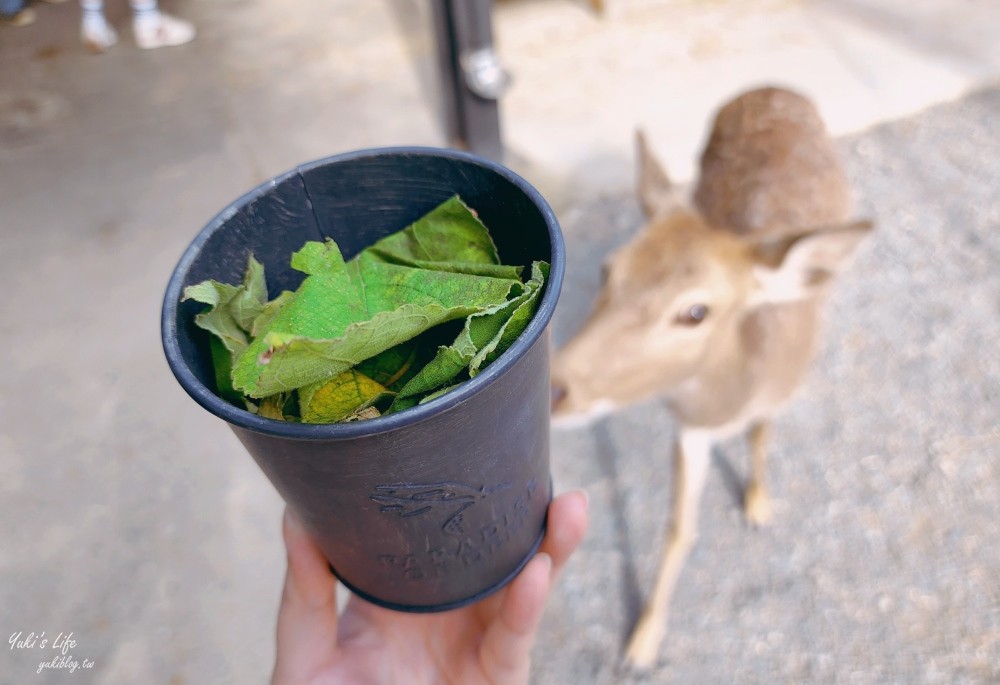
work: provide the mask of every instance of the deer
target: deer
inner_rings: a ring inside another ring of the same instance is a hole
[[[644,669],[655,662],[666,633],[670,599],[697,536],[698,508],[714,445],[737,434],[748,435],[750,462],[744,497],[745,516],[751,526],[766,525],[773,516],[765,474],[766,452],[773,419],[801,385],[821,340],[821,312],[833,284],[872,229],[871,222],[853,220],[850,182],[816,107],[804,96],[782,88],[768,87],[745,92],[719,109],[704,151],[690,201],[671,181],[640,130],[636,135],[639,166],[637,192],[647,223],[628,243],[614,251],[604,263],[603,283],[592,312],[575,336],[553,354],[553,417],[557,424],[569,417],[589,417],[659,396],[676,420],[677,436],[673,451],[673,496],[671,519],[654,587],[624,650],[627,664]]]

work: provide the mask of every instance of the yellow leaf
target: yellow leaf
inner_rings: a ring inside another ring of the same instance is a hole
[[[384,386],[358,371],[351,369],[320,385],[311,394],[300,392],[301,416],[304,423],[329,423],[336,422],[353,413],[356,409],[387,391]]]

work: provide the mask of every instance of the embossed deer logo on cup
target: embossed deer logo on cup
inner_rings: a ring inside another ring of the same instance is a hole
[[[396,513],[403,518],[419,516],[435,511],[446,511],[447,516],[442,525],[442,530],[448,534],[458,536],[465,535],[464,522],[464,512],[492,494],[509,488],[511,483],[503,483],[488,489],[484,486],[479,488],[456,482],[442,482],[430,484],[421,484],[407,483],[378,485],[369,499],[381,505],[380,511],[384,513]]]

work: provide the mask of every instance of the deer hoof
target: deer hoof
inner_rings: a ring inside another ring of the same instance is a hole
[[[769,497],[765,488],[756,484],[751,484],[747,489],[745,495],[745,514],[749,523],[756,526],[766,526],[771,522],[773,513]]]
[[[626,662],[633,667],[643,669],[648,668],[653,665],[659,653],[659,649],[665,634],[664,619],[645,616],[640,620],[631,637],[626,649]]]

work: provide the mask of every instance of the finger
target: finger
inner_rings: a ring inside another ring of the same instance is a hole
[[[589,499],[586,492],[581,489],[557,496],[550,504],[547,521],[547,533],[540,549],[552,558],[553,578],[557,577],[569,558],[582,542],[588,526],[588,517]]]
[[[549,555],[552,560],[552,579],[557,578],[562,568],[570,556],[579,546],[585,534],[588,524],[588,497],[586,491],[579,490],[559,495],[553,499],[548,507],[546,533],[538,551]],[[503,594],[496,594],[485,599],[477,605],[477,611],[488,618],[494,616],[504,599]]]
[[[480,647],[480,662],[489,682],[495,685],[527,684],[530,667],[530,653],[544,609],[544,605],[551,585],[552,559],[547,554],[539,553],[528,564],[508,588],[496,617],[487,628]]]
[[[288,568],[277,623],[277,654],[273,680],[273,685],[298,682],[316,673],[326,662],[332,654],[337,642],[336,581],[322,553],[305,531],[301,522],[292,512],[286,509],[283,525],[283,534],[288,554]]]

